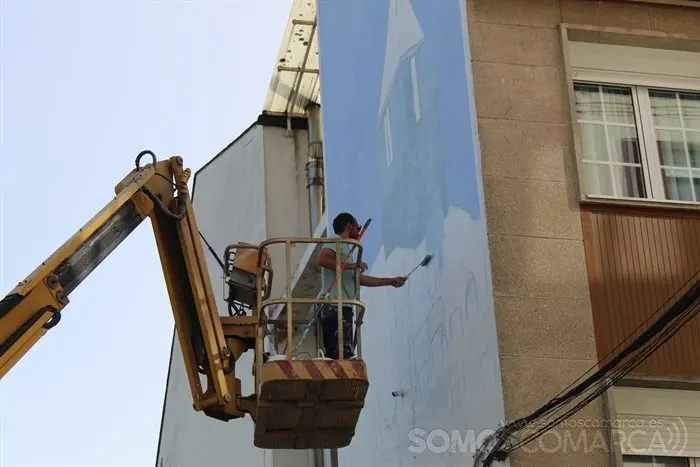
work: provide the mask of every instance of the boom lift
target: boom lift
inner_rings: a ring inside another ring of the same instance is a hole
[[[226,421],[250,416],[254,423],[254,445],[261,448],[282,449],[324,449],[345,447],[351,442],[369,385],[363,360],[345,361],[341,352],[339,360],[319,359],[297,360],[292,356],[292,307],[300,304],[337,303],[339,311],[344,305],[355,305],[363,314],[364,306],[359,300],[291,298],[290,249],[296,244],[330,242],[327,238],[284,238],[270,239],[258,245],[239,243],[226,247],[223,263],[230,316],[219,316],[187,185],[191,171],[184,168],[180,156],[157,162],[154,152],[144,150],[136,158],[136,166],[115,188],[116,197],[0,301],[0,379],[4,376],[46,332],[57,324],[72,292],[147,216],[151,219],[193,400],[193,409],[215,419]],[[268,307],[286,305],[288,350],[285,355],[268,358],[265,349]],[[286,253],[285,298],[270,299],[273,271],[268,251],[271,244],[284,244]],[[241,380],[236,377],[236,362],[247,350],[253,350],[255,383],[253,395],[241,395]],[[335,241],[355,244],[361,261],[361,244],[352,240]],[[142,156],[151,156],[152,163],[141,166]],[[200,373],[206,376],[206,390],[201,386]],[[356,290],[360,289],[358,272]]]

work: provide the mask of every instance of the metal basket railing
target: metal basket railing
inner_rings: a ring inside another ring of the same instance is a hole
[[[335,238],[281,237],[268,239],[259,245],[260,250],[264,250],[274,244],[285,244],[285,298],[270,298],[262,296],[263,277],[265,269],[261,263],[261,257],[258,255],[258,262],[257,287],[258,291],[257,310],[258,321],[255,357],[255,385],[257,390],[262,372],[265,330],[268,318],[267,309],[273,306],[286,305],[287,315],[287,343],[286,356],[288,360],[293,360],[293,305],[314,305],[318,306],[326,304],[337,306],[339,360],[344,359],[344,348],[343,305],[355,305],[357,314],[354,345],[357,349],[357,356],[361,359],[361,326],[365,308],[364,304],[360,299],[360,269],[355,268],[355,299],[343,299],[342,288],[343,283],[342,270],[342,264],[344,260],[340,255],[336,255],[336,271],[337,281],[335,287],[339,292],[336,298],[292,298],[291,249],[298,244],[328,244],[335,243],[336,251],[341,251],[340,244],[350,244],[357,250],[357,258],[355,262],[360,263],[362,259],[362,247],[359,241],[349,239]],[[307,325],[312,326],[313,321]]]

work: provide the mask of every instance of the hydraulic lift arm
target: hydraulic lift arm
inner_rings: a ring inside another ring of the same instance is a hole
[[[223,420],[243,417],[247,413],[253,415],[254,401],[240,396],[240,380],[235,378],[234,363],[243,352],[254,347],[257,317],[220,317],[216,305],[187,185],[191,172],[183,167],[182,158],[176,157],[157,162],[152,151],[143,151],[136,157],[136,167],[115,188],[116,197],[38,267],[0,302],[0,379],[12,368],[46,332],[57,324],[72,292],[147,216],[151,219],[180,344],[192,393],[195,410],[202,410],[209,416]],[[207,391],[202,390],[199,374],[207,375]],[[152,162],[141,167],[142,156],[151,156]],[[122,296],[126,291],[114,290]]]

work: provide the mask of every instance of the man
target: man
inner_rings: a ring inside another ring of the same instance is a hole
[[[333,359],[339,359],[338,338],[338,326],[337,305],[322,305],[319,316],[322,327],[325,357]],[[322,283],[318,298],[326,298],[326,293],[336,277],[336,245],[332,243],[325,243],[317,257],[317,263],[321,268]],[[341,213],[335,217],[333,224],[334,238],[358,240],[360,227],[355,217],[348,213]],[[363,262],[357,264],[351,261],[356,257],[352,255],[342,274],[342,298],[350,300],[355,299],[355,269],[360,268],[361,273],[367,269],[367,264]],[[351,305],[343,305],[343,321],[344,359],[354,358],[353,339],[353,309]],[[407,277],[379,278],[361,274],[360,279],[360,285],[367,287],[383,287],[387,286],[402,287],[406,281]],[[352,249],[352,245],[340,243],[340,265]],[[334,285],[327,298],[338,299],[339,281]]]

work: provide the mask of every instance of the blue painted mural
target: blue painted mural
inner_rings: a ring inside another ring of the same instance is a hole
[[[430,465],[438,454],[408,448],[417,443],[413,429],[480,430],[496,427],[504,416],[481,178],[466,46],[466,19],[461,0],[358,0],[350,2],[318,0],[321,82],[329,220],[342,211],[352,212],[362,224],[370,216],[374,221],[363,240],[363,258],[373,275],[398,275],[409,271],[427,252],[437,258],[432,266],[417,271],[403,289],[363,289],[367,312],[363,328],[363,356],[370,368],[370,394],[353,443],[340,453],[357,465]],[[471,465],[471,453],[454,453],[438,461],[443,465]],[[400,401],[390,395],[396,389],[407,393]]]

